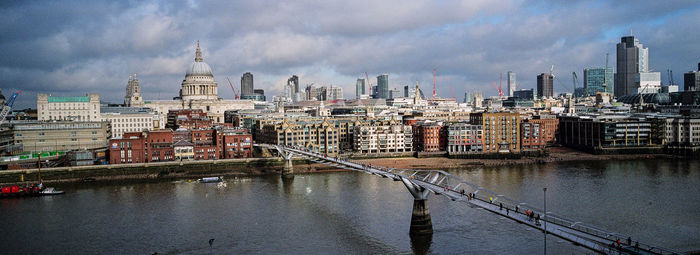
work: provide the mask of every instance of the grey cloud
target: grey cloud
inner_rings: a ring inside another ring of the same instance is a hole
[[[0,47],[7,50],[0,52],[0,86],[4,88],[20,88],[28,92],[17,102],[26,107],[32,106],[36,98],[28,95],[49,91],[58,94],[80,94],[98,90],[106,101],[122,101],[125,83],[130,73],[137,72],[146,98],[166,99],[176,95],[185,70],[194,56],[194,41],[201,40],[205,59],[212,67],[223,97],[233,97],[225,78],[230,77],[236,87],[243,72],[252,71],[257,85],[271,96],[281,92],[281,86],[290,74],[301,74],[302,83],[343,85],[347,96],[352,95],[354,79],[368,71],[372,80],[378,73],[389,73],[392,86],[420,82],[424,91],[431,90],[432,68],[437,68],[440,95],[449,95],[451,85],[456,95],[462,95],[464,90],[482,90],[488,95],[495,95],[492,84],[501,72],[516,71],[522,88],[534,87],[536,73],[547,72],[552,63],[558,76],[556,91],[570,91],[571,71],[581,72],[584,67],[604,65],[604,52],[614,53],[614,45],[620,38],[606,38],[609,29],[634,29],[641,42],[650,47],[652,68],[661,69],[671,68],[680,73],[695,66],[698,36],[693,29],[698,27],[699,10],[684,2],[587,2],[470,1],[456,2],[430,1],[298,1],[138,2],[59,1],[4,4],[0,10]],[[661,24],[648,24],[661,19]]]

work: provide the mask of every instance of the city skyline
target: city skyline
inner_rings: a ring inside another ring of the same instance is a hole
[[[5,36],[0,45],[6,50],[0,60],[0,86],[6,94],[20,89],[24,92],[17,100],[17,108],[35,107],[37,93],[50,93],[56,95],[82,95],[86,93],[100,93],[104,101],[118,103],[122,101],[129,74],[138,73],[144,99],[169,99],[176,96],[197,40],[201,42],[204,56],[210,64],[218,83],[225,84],[227,76],[235,81],[246,71],[255,74],[255,87],[264,89],[268,98],[282,93],[288,77],[297,74],[302,87],[310,83],[339,86],[343,88],[345,98],[354,98],[356,80],[368,72],[371,79],[366,82],[376,85],[376,76],[388,72],[390,90],[419,82],[424,91],[432,85],[432,69],[437,68],[438,95],[449,98],[451,86],[457,96],[472,90],[481,91],[488,96],[497,94],[490,83],[498,80],[499,73],[514,72],[518,74],[518,89],[535,88],[537,74],[548,72],[551,65],[555,65],[554,93],[571,91],[571,71],[582,75],[584,68],[605,66],[605,53],[615,54],[615,46],[622,37],[631,33],[649,48],[649,69],[662,72],[662,82],[667,84],[666,69],[675,70],[674,81],[681,81],[683,73],[695,68],[700,47],[695,43],[700,36],[692,32],[699,24],[700,9],[686,2],[662,3],[657,2],[617,4],[603,1],[591,3],[534,3],[526,1],[505,2],[498,4],[488,2],[444,3],[418,2],[399,4],[390,2],[341,4],[337,6],[331,3],[300,4],[250,3],[244,2],[221,6],[217,3],[179,2],[113,3],[72,1],[67,3],[2,3],[0,28]],[[232,91],[222,85],[219,96],[229,99],[234,97]],[[610,67],[616,63],[612,57]]]

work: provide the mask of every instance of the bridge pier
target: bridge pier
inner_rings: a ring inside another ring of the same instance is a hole
[[[428,207],[427,198],[431,191],[424,189],[424,188],[414,184],[408,179],[402,178],[402,181],[414,198],[410,229],[409,234],[412,236],[423,236],[428,235],[432,236],[433,232],[432,223]]]
[[[289,159],[285,158],[284,165],[284,167],[281,173],[281,177],[284,179],[293,179],[294,177],[293,164],[291,158],[291,156]]]

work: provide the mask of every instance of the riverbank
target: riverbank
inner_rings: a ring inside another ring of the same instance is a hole
[[[151,180],[192,179],[210,176],[255,176],[275,174],[279,174],[283,168],[283,159],[276,157],[264,158],[234,159],[171,162],[143,163],[129,164],[84,166],[49,168],[41,170],[41,178],[44,183],[108,181],[131,180]],[[604,155],[591,154],[571,149],[560,147],[555,147],[550,150],[547,156],[531,157],[523,157],[515,159],[460,159],[441,157],[419,158],[405,156],[390,158],[380,158],[358,159],[353,161],[388,167],[415,169],[457,169],[478,166],[492,167],[514,165],[552,163],[556,162],[626,160],[663,158],[670,159],[675,157],[666,154]],[[0,184],[4,185],[38,181],[38,172],[36,168],[26,170],[8,170],[0,171]],[[298,174],[334,171],[339,171],[335,168],[302,159],[293,159],[294,172]]]
[[[44,184],[67,182],[84,182],[157,179],[167,180],[176,179],[193,179],[210,176],[254,176],[274,174],[279,174],[283,167],[283,158],[272,157],[266,158],[232,159],[171,162],[139,163],[131,164],[82,166],[49,168],[41,169],[41,179]],[[24,170],[6,170],[0,171],[0,184],[5,185],[26,182],[38,182],[39,174],[38,169],[26,169]],[[295,173],[305,173],[335,170],[335,168],[301,159],[293,160]]]
[[[664,154],[599,154],[592,154],[564,147],[552,147],[547,156],[535,157],[524,157],[517,159],[459,159],[442,157],[420,158],[411,157],[391,158],[361,159],[355,161],[381,166],[411,169],[456,169],[474,166],[484,166],[489,167],[515,165],[552,163],[559,162],[592,161],[625,160],[648,159],[671,159],[675,156]]]

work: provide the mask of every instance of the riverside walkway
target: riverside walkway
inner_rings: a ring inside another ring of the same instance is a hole
[[[417,201],[427,199],[428,193],[445,196],[453,201],[466,203],[522,224],[561,238],[599,253],[604,254],[684,254],[684,253],[637,240],[628,241],[628,236],[569,219],[551,212],[545,213],[542,209],[513,199],[461,179],[441,170],[425,170],[390,168],[364,164],[313,152],[300,148],[261,144],[256,144],[256,146],[277,150],[288,161],[291,169],[291,156],[296,155],[318,163],[345,169],[363,172],[403,182]],[[428,215],[427,220],[432,235],[432,226]],[[530,216],[525,213],[539,215],[539,219]],[[416,215],[416,203],[414,203],[414,218]],[[427,213],[427,204],[424,209]]]

